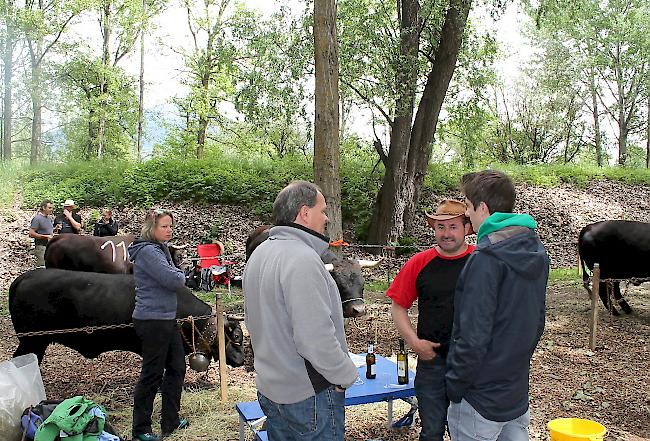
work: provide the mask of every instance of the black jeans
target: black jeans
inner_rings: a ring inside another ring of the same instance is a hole
[[[180,422],[179,418],[180,402],[186,367],[182,340],[177,328],[175,320],[137,320],[133,320],[136,333],[142,342],[142,364],[140,376],[134,392],[134,400],[132,433],[134,437],[139,434],[152,432],[151,424],[154,398],[160,386],[162,397],[161,422],[161,432],[170,433],[177,428]]]

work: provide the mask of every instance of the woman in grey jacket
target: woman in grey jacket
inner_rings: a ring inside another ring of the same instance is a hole
[[[180,401],[185,372],[185,362],[182,340],[176,326],[177,290],[184,286],[184,273],[173,265],[167,243],[172,237],[173,215],[168,211],[158,209],[151,212],[147,217],[139,239],[132,243],[128,249],[133,268],[136,285],[136,296],[135,307],[132,317],[136,332],[142,343],[142,364],[140,376],[134,392],[134,403],[132,433],[134,440],[147,441],[158,441],[160,437],[152,433],[151,424],[154,398],[159,386],[162,394],[161,431],[163,436],[168,435],[176,429],[188,427],[188,421],[179,419]]]

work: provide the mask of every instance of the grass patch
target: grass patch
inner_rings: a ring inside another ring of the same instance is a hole
[[[582,281],[582,277],[579,272],[576,266],[571,268],[552,268],[549,273],[549,282],[570,281]]]
[[[239,288],[231,287],[231,293],[229,293],[227,287],[217,286],[213,291],[207,292],[200,290],[193,291],[194,295],[210,305],[215,305],[216,297],[216,292],[220,293],[225,309],[237,309],[240,305],[243,309],[243,291]]]
[[[223,403],[220,399],[220,387],[216,384],[208,389],[199,389],[192,386],[186,387],[181,400],[181,417],[189,419],[190,424],[189,428],[175,432],[165,439],[171,441],[227,440],[236,439],[238,431],[238,415],[234,407],[237,402],[256,400],[256,392],[254,386],[246,387],[230,384],[228,388],[228,400]],[[116,409],[107,408],[109,420],[115,429],[124,437],[130,440],[132,420],[132,409],[130,405]],[[161,401],[160,393],[155,398],[153,417],[154,425],[153,429],[154,433],[160,433],[159,420]],[[106,397],[96,396],[90,398],[99,404],[108,405]]]
[[[386,291],[389,287],[389,283],[385,280],[367,280],[364,285],[364,292],[382,293]]]

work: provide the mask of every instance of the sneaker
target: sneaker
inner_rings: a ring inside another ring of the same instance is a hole
[[[132,436],[134,441],[140,440],[138,441],[160,441],[160,437],[159,436],[152,433],[143,433],[145,434],[140,434]]]
[[[190,425],[189,421],[186,419],[180,419],[179,424],[176,428],[169,432],[164,431],[162,432],[162,436],[168,436],[176,430],[183,429],[187,429]]]

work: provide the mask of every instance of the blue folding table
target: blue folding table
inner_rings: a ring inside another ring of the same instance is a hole
[[[414,381],[415,374],[409,370],[409,383],[404,385],[397,384],[397,367],[395,363],[379,355],[376,355],[376,379],[369,379],[365,377],[366,366],[358,367],[359,378],[355,384],[346,390],[345,406],[349,406],[384,401],[388,402],[388,427],[391,427],[393,408],[393,400],[415,396]],[[257,401],[249,402],[237,403],[235,407],[239,414],[240,428],[240,441],[244,441],[245,429],[247,425],[256,433],[256,439],[266,439],[265,431],[259,431],[255,428],[263,423],[265,417]],[[365,358],[365,353],[360,355]]]

